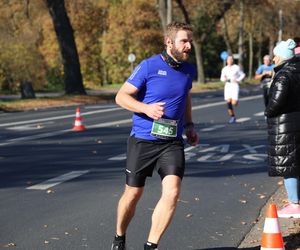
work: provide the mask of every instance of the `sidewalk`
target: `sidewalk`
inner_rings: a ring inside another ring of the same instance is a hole
[[[242,242],[238,248],[239,249],[260,250],[261,239],[263,231],[264,223],[265,219],[266,209],[270,203],[275,203],[278,211],[282,207],[287,196],[283,185],[281,185],[274,195],[270,198],[266,205],[262,209],[257,222]],[[279,218],[280,227],[284,242],[285,246],[285,250],[300,250],[300,219],[291,219]]]

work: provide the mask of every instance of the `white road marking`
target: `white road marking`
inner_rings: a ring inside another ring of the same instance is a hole
[[[117,125],[131,123],[132,121],[132,119],[125,119],[123,120],[122,120],[111,122],[102,123],[89,126],[87,127],[90,128],[95,128],[108,127]]]
[[[27,141],[37,139],[45,138],[54,136],[63,134],[72,130],[69,129],[68,130],[64,130],[53,132],[46,133],[33,135],[31,136],[21,137],[13,139],[7,140],[6,142],[2,143],[0,143],[0,146],[8,145],[14,143],[22,141]]]
[[[67,181],[78,177],[91,171],[87,170],[84,170],[86,171],[73,171],[57,177],[47,180],[39,184],[34,185],[26,188],[26,189],[33,190],[44,190],[48,189],[52,187],[60,184]]]
[[[75,117],[75,112],[74,110],[74,114],[70,115],[66,115],[54,117],[45,118],[30,120],[25,121],[15,122],[0,124],[0,127],[12,126],[25,124],[41,122],[47,121],[51,121],[68,118]],[[108,109],[94,111],[84,112],[82,113],[81,111],[81,116],[84,116],[92,114],[102,113],[114,111],[123,109],[121,108],[112,108]]]
[[[254,116],[264,116],[264,111],[256,113],[255,112]]]
[[[27,124],[24,125],[11,127],[10,127],[6,129],[19,131],[34,130],[41,129],[45,127],[45,125],[49,124],[53,124],[55,122],[50,122],[52,121],[44,123]]]
[[[216,125],[206,128],[201,129],[200,131],[205,132],[217,130],[217,129],[225,127],[225,125]]]
[[[64,134],[68,132],[72,132],[72,129],[66,129],[68,130],[64,130],[46,133],[33,135],[31,136],[21,137],[13,139],[7,140],[6,142],[2,143],[0,143],[0,146],[8,145],[14,143],[22,141],[27,141],[37,139],[47,138],[59,135]],[[89,128],[95,128],[108,127],[123,124],[129,123],[133,120],[131,119],[126,119],[124,120],[119,120],[119,121],[103,123],[90,126],[87,127]]]
[[[244,117],[236,119],[236,122],[244,122],[247,121],[252,119],[249,117]]]
[[[125,152],[124,154],[122,154],[109,158],[108,159],[108,160],[113,161],[120,161],[125,160],[127,156],[126,156]]]
[[[195,110],[207,108],[217,106],[224,105],[227,103],[224,101],[219,101],[221,102],[210,103],[197,106],[192,107],[192,110]],[[263,97],[260,95],[256,95],[254,96],[244,97],[239,99],[239,101],[246,101],[256,99],[260,99]]]
[[[266,159],[268,155],[266,154],[247,154],[249,155],[244,155],[243,158],[248,160],[259,161],[265,161],[265,159]]]

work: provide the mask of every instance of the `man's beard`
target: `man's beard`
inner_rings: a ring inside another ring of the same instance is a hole
[[[172,47],[171,49],[171,53],[175,60],[176,59],[178,62],[187,61],[189,57],[190,50],[187,50],[183,52],[178,51],[175,47]]]

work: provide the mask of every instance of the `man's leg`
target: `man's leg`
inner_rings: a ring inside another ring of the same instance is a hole
[[[152,217],[152,223],[148,239],[148,243],[149,242],[157,244],[163,234],[170,223],[175,211],[177,203],[178,198],[180,193],[181,183],[181,178],[177,176],[173,175],[167,175],[162,181],[162,195],[155,208]]]
[[[144,188],[145,187],[133,187],[126,185],[125,188],[124,192],[118,203],[117,216],[117,220],[116,231],[117,235],[121,236],[125,235],[128,226],[135,213],[136,206],[143,192]]]

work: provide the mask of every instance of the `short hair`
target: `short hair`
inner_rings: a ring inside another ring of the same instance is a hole
[[[186,23],[176,22],[171,22],[171,23],[167,25],[166,30],[166,37],[168,37],[172,40],[174,40],[178,31],[183,30],[189,31],[193,32],[193,29],[191,25]]]
[[[269,56],[268,54],[264,56],[263,59],[266,59],[271,60],[270,54]]]

